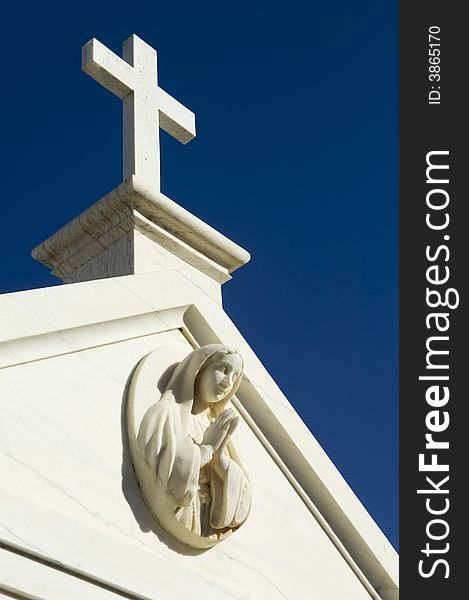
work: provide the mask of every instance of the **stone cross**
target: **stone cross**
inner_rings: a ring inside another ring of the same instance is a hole
[[[154,192],[160,192],[160,171],[159,126],[184,144],[195,137],[195,115],[158,86],[157,77],[157,52],[137,36],[132,34],[123,44],[123,60],[96,39],[91,40],[82,48],[82,69],[105,87],[123,100],[124,142],[123,174],[124,180],[134,174]]]

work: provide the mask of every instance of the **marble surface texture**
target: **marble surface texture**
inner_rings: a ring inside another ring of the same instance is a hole
[[[15,390],[15,402],[1,411],[8,410],[8,419],[2,419],[0,469],[3,474],[0,537],[89,576],[148,598],[185,598],[191,589],[208,598],[309,598],[304,582],[307,577],[313,583],[318,598],[365,598],[369,596],[247,427],[241,427],[236,441],[247,468],[252,473],[253,499],[252,512],[244,527],[215,548],[198,554],[174,544],[155,523],[142,500],[124,441],[122,422],[122,403],[127,377],[140,357],[160,343],[188,343],[176,332],[84,351],[9,369],[2,378],[2,389]]]
[[[38,562],[51,573],[66,570],[63,586],[91,586],[98,598],[105,587],[107,593],[134,598],[181,600],[190,594],[211,599],[289,599],[348,600],[363,598],[397,599],[397,555],[215,299],[175,269],[0,296],[0,407],[3,417],[0,423],[0,539],[4,548],[20,549],[27,562],[7,560],[10,582],[5,581],[5,589],[15,586],[25,598],[30,591],[15,573],[27,578],[30,561],[32,573]],[[240,423],[232,438],[252,483],[252,509],[246,524],[216,547],[203,551],[191,550],[173,540],[157,525],[142,499],[126,443],[124,400],[132,371],[141,358],[161,346],[181,347],[181,352],[190,352],[194,346],[222,342],[240,349],[245,361],[245,373],[237,394]],[[59,582],[47,599],[62,598]]]

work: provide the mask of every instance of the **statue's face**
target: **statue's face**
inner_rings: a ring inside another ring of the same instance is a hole
[[[237,354],[228,354],[228,355],[210,362],[200,371],[196,379],[195,390],[197,399],[207,405],[219,402],[225,399],[229,394],[238,378],[242,372],[242,362],[241,357]]]

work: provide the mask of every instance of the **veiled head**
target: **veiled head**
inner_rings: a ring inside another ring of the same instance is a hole
[[[243,362],[241,356],[236,350],[229,348],[225,348],[220,350],[207,359],[200,370],[197,376],[194,389],[195,393],[195,399],[207,407],[214,404],[221,402],[225,405],[234,393],[238,386],[243,369]]]
[[[162,394],[161,399],[167,401],[173,401],[180,405],[181,410],[196,413],[208,407],[215,416],[221,412],[238,388],[242,378],[243,362],[239,351],[234,348],[220,344],[210,344],[198,348],[192,352],[176,366]],[[220,362],[218,367],[214,365]]]

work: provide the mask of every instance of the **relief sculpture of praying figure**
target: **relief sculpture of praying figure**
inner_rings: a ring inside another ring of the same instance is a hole
[[[231,438],[240,418],[232,407],[228,406],[241,381],[243,369],[243,359],[236,349],[219,344],[211,344],[195,350],[176,366],[161,394],[147,410],[138,429],[133,455],[134,465],[146,503],[163,528],[188,546],[203,548],[212,546],[238,528],[247,518],[251,502],[251,490],[249,481],[235,449]]]

